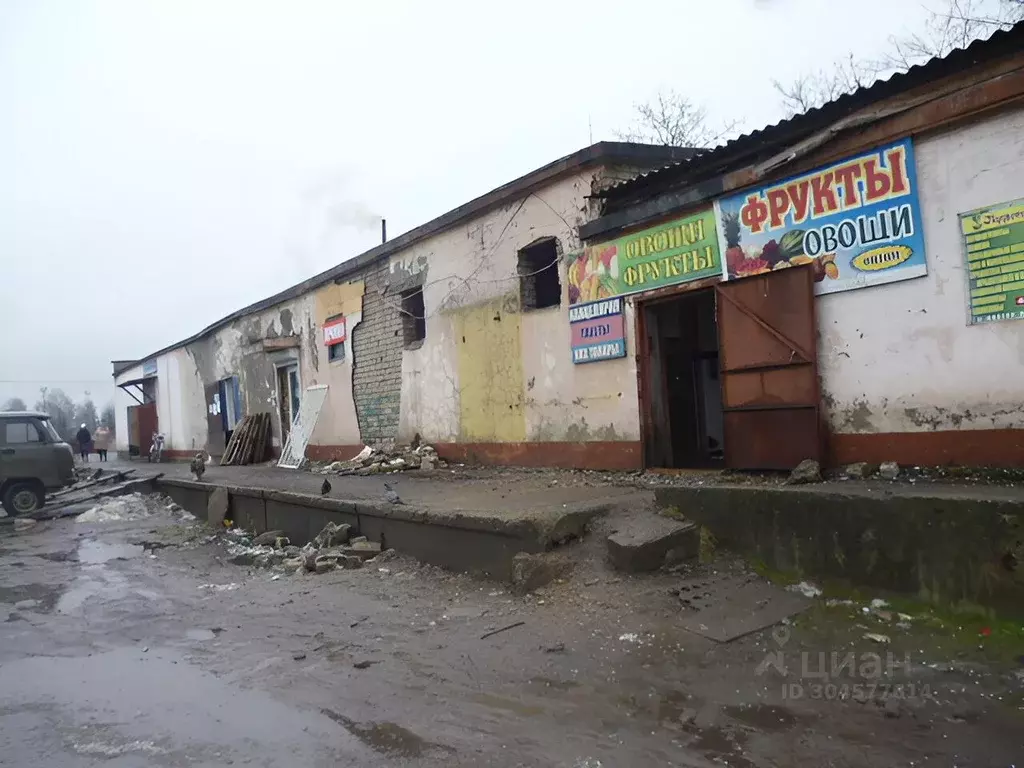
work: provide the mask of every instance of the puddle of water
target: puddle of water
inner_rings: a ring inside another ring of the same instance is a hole
[[[68,550],[70,551],[43,553],[36,555],[39,558],[53,562],[64,562],[76,560],[76,550]]]
[[[768,704],[754,704],[752,705],[728,706],[723,708],[726,713],[734,719],[764,731],[780,731],[788,729],[797,723],[798,719],[791,711],[785,708]]]
[[[61,595],[56,604],[56,612],[64,614],[74,612],[84,604],[89,598],[100,595],[105,591],[103,583],[87,579],[77,579],[74,586],[70,587]]]
[[[332,710],[325,708],[320,711],[326,716],[343,727],[351,734],[376,752],[390,756],[417,758],[431,751],[441,750],[454,752],[450,747],[429,742],[406,728],[390,722],[379,722],[359,723]]]
[[[25,585],[6,586],[0,585],[0,603],[14,604],[28,600],[35,601],[35,605],[31,606],[32,609],[47,612],[53,609],[58,600],[61,587],[42,584],[23,584]]]
[[[191,629],[186,631],[186,637],[192,640],[201,641],[206,641],[216,639],[217,633],[210,629]]]
[[[63,656],[31,656],[0,665],[0,692],[28,714],[21,727],[4,730],[4,748],[13,756],[46,753],[54,765],[79,765],[87,757],[90,765],[220,765],[250,762],[271,765],[367,765],[370,749],[355,734],[339,733],[336,723],[314,712],[281,703],[265,692],[239,687],[189,664],[182,654],[156,647],[144,654],[137,646],[89,655]],[[70,718],[93,727],[60,734],[51,723]],[[367,727],[365,738],[389,744],[389,729],[377,730]],[[400,731],[391,739],[401,745]],[[32,707],[42,708],[32,715]]]
[[[103,564],[115,560],[123,560],[138,556],[143,552],[142,548],[124,543],[114,543],[95,540],[84,540],[79,544],[78,553],[78,558],[81,563],[90,565]]]
[[[484,692],[480,692],[471,695],[470,698],[478,703],[482,704],[489,707],[509,711],[522,716],[534,716],[543,714],[545,711],[542,707],[525,704],[518,700],[507,698],[493,694]]]
[[[755,764],[738,753],[747,739],[742,733],[734,733],[726,729],[715,727],[709,727],[699,731],[695,740],[689,744],[689,747],[702,752],[712,761],[730,766],[732,768],[758,768]]]

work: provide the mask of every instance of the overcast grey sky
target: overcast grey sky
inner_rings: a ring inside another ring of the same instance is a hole
[[[0,0],[0,329],[0,400],[19,394],[32,404],[42,383],[61,387],[76,400],[88,389],[100,405],[113,394],[109,360],[140,357],[191,334],[220,317],[372,247],[379,241],[378,215],[386,216],[391,237],[589,142],[589,123],[595,140],[609,139],[632,120],[632,105],[670,87],[705,105],[714,119],[738,119],[749,131],[783,116],[770,82],[821,67],[849,51],[869,56],[884,48],[888,35],[918,29],[926,16],[920,0],[688,0],[460,2],[275,2],[211,0]]]

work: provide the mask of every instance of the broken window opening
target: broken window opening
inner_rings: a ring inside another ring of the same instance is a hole
[[[422,286],[402,292],[402,304],[401,302],[404,348],[417,348],[425,339],[426,331],[425,313]]]
[[[558,266],[560,251],[558,240],[552,237],[541,240],[519,251],[518,256],[518,272],[520,279],[520,297],[523,310],[541,309],[560,306],[561,300],[561,287]]]

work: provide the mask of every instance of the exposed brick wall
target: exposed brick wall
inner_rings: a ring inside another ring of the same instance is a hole
[[[401,318],[397,308],[401,300],[400,294],[389,283],[390,278],[387,258],[372,266],[364,273],[365,287],[361,320],[352,332],[353,370],[353,396],[362,442],[371,446],[395,442],[399,421],[403,339]]]

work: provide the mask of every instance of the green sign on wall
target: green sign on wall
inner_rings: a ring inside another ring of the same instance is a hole
[[[969,324],[1024,318],[1024,198],[960,214],[961,231],[964,237],[968,272],[969,300]]]
[[[588,248],[570,256],[568,271],[569,301],[573,305],[649,290],[677,283],[723,275],[714,212],[711,207],[702,212]]]

